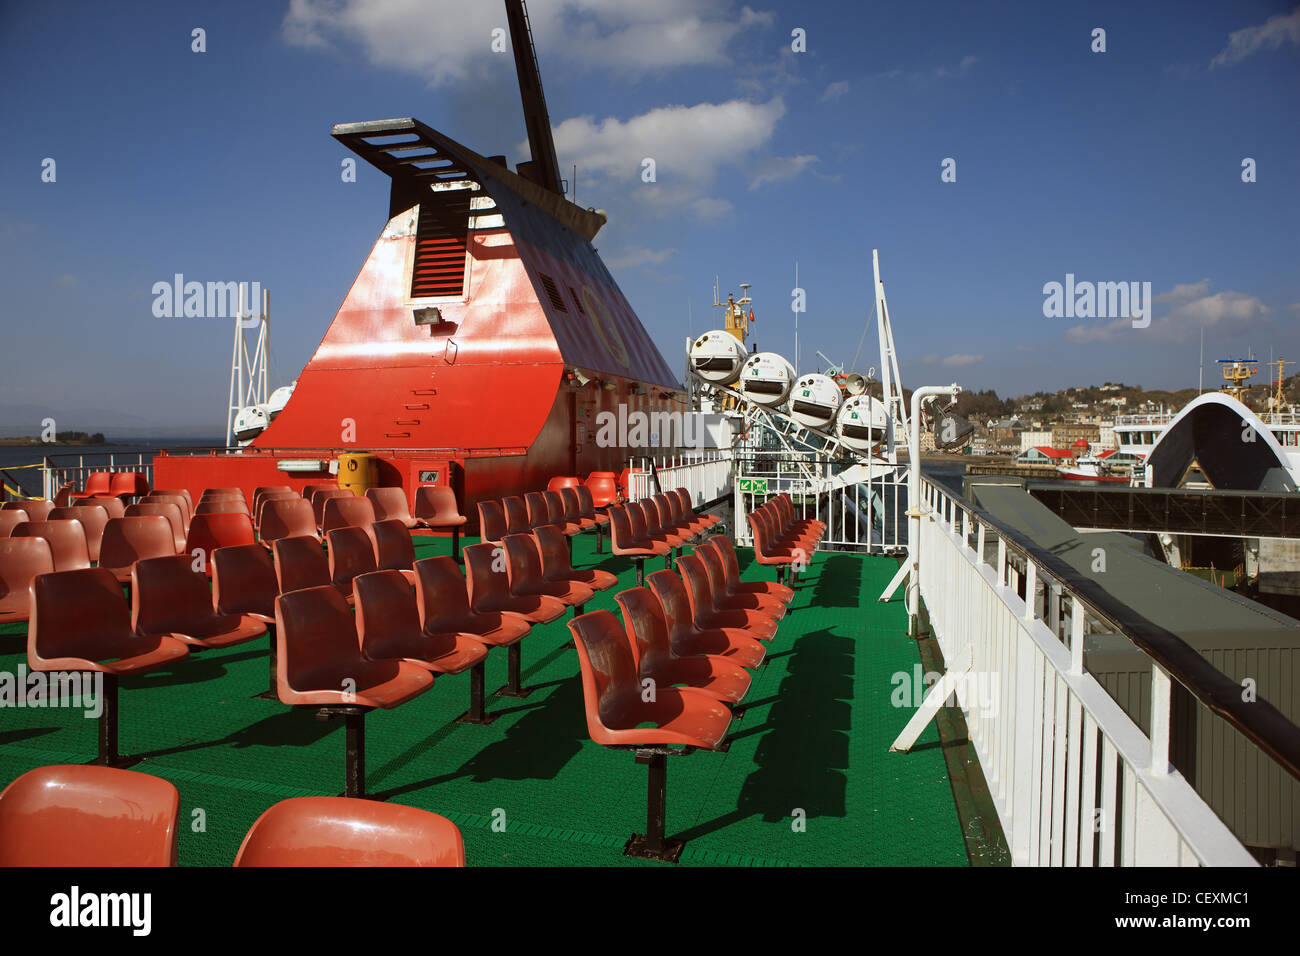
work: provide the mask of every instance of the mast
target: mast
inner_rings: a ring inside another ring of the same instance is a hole
[[[518,164],[519,175],[559,195],[564,195],[549,117],[545,101],[536,54],[524,0],[505,0],[506,12],[515,59],[531,157],[531,161]]]

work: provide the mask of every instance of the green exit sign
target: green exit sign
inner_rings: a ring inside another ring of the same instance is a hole
[[[750,493],[758,495],[766,495],[768,492],[768,486],[767,479],[749,478],[739,479],[739,489],[741,493]]]

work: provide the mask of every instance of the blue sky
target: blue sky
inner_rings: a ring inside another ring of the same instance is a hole
[[[673,369],[681,369],[683,338],[711,326],[714,275],[725,291],[752,282],[758,347],[792,354],[794,261],[809,304],[799,323],[804,369],[816,365],[816,350],[851,363],[871,307],[870,250],[879,248],[905,385],[953,381],[1006,395],[1111,380],[1162,388],[1195,385],[1201,327],[1208,360],[1248,350],[1300,357],[1300,8],[1293,3],[891,3],[533,0],[530,9],[561,166],[578,165],[578,201],[610,212],[596,245]],[[490,52],[490,30],[506,21],[495,0],[69,3],[0,2],[0,112],[8,147],[0,152],[0,248],[7,372],[0,384],[0,426],[34,433],[48,411],[66,428],[101,426],[210,435],[223,431],[232,324],[227,320],[154,318],[150,288],[160,279],[257,280],[272,291],[273,385],[289,381],[310,357],[384,223],[389,180],[361,163],[357,183],[342,183],[339,162],[350,154],[328,136],[332,123],[412,115],[482,153],[527,158],[512,57]],[[1071,273],[1079,280],[1150,282],[1156,301],[1149,329],[1114,320],[1044,318],[1042,287]],[[879,364],[871,329],[856,361],[860,370]],[[642,183],[640,159],[655,157],[657,182]],[[206,53],[191,52],[193,28],[206,30]],[[1257,182],[1242,183],[1243,158],[1255,159]],[[41,182],[43,158],[56,160],[56,182]],[[943,159],[956,159],[956,182],[941,182]],[[806,31],[806,53],[790,50],[793,29]],[[1095,27],[1106,30],[1106,52],[1091,52]]]

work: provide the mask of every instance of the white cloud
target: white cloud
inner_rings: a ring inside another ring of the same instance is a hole
[[[601,67],[634,74],[686,66],[728,65],[727,49],[737,49],[741,34],[771,28],[776,16],[743,6],[736,12],[733,0],[657,0],[653,3],[630,3],[625,0],[558,0],[533,5],[528,16],[540,60],[560,58],[584,68]],[[504,55],[491,51],[492,31],[508,25],[500,2],[463,3],[458,0],[291,0],[283,24],[283,37],[291,46],[330,47],[339,42],[359,44],[372,64],[418,73],[435,85],[460,81],[496,66],[494,58]]]
[[[762,104],[742,100],[656,108],[624,121],[612,116],[598,121],[590,116],[570,118],[555,128],[555,143],[562,165],[578,157],[581,176],[597,180],[592,189],[617,192],[625,198],[664,211],[689,206],[700,218],[714,218],[731,208],[729,202],[706,194],[724,166],[753,167],[759,177],[775,178],[796,174],[815,157],[795,157],[791,160],[753,160],[754,153],[769,142],[785,108],[779,97]],[[645,159],[654,159],[655,182],[642,181]]]
[[[935,75],[938,78],[942,78],[959,76],[964,74],[970,70],[978,60],[978,57],[971,55],[967,55],[954,67],[941,67],[936,70]]]
[[[1065,331],[1068,341],[1081,344],[1125,341],[1130,344],[1150,340],[1161,342],[1186,342],[1198,335],[1201,328],[1222,330],[1222,334],[1232,335],[1237,334],[1267,319],[1271,309],[1258,297],[1235,291],[1207,294],[1212,281],[1206,278],[1194,283],[1179,284],[1166,291],[1152,297],[1154,302],[1169,304],[1167,313],[1153,319],[1148,329],[1134,329],[1130,318],[1121,318],[1106,323],[1084,320]]]
[[[1210,61],[1211,68],[1238,63],[1255,53],[1265,50],[1276,50],[1288,43],[1300,46],[1300,5],[1290,13],[1273,16],[1263,24],[1244,28],[1231,33],[1226,47]]]
[[[654,250],[640,246],[628,246],[623,251],[608,258],[606,263],[610,269],[630,269],[653,264],[661,264],[676,254],[677,249],[673,248]]]
[[[790,157],[770,157],[754,163],[750,169],[750,178],[749,189],[756,189],[765,184],[793,178],[798,175],[811,164],[818,161],[818,156],[807,154]]]
[[[982,354],[965,354],[960,353],[947,356],[942,359],[940,364],[946,367],[964,367],[978,364],[983,361],[984,357]]]
[[[828,85],[822,95],[821,100],[824,102],[838,98],[848,93],[850,89],[850,84],[846,81],[835,81]]]

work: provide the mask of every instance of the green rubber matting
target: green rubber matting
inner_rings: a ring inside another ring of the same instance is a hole
[[[908,755],[887,752],[918,701],[899,708],[891,702],[902,679],[911,687],[919,652],[906,635],[906,613],[900,596],[885,605],[875,601],[898,567],[894,559],[819,552],[802,578],[796,598],[754,679],[746,710],[733,722],[728,753],[697,752],[668,760],[668,833],[688,840],[681,865],[966,865],[967,857],[939,742],[933,724]],[[487,667],[488,710],[501,716],[488,727],[454,723],[469,703],[469,674],[438,678],[435,687],[402,707],[367,714],[367,788],[385,799],[438,812],[461,826],[470,865],[665,865],[623,857],[625,840],[645,827],[647,770],[627,751],[602,749],[587,736],[576,650],[570,647],[564,619],[534,629],[522,642],[524,683],[535,691],[524,700],[492,696],[505,681],[506,649],[493,650]],[[271,804],[292,796],[339,794],[343,788],[344,732],[342,720],[318,721],[312,712],[253,697],[269,685],[265,638],[224,650],[195,652],[175,667],[122,680],[119,748],[147,758],[133,768],[171,780],[181,792],[180,864],[228,867],[248,827]],[[0,708],[0,786],[38,765],[88,762],[95,754],[96,722],[69,708]],[[618,611],[613,596],[636,580],[630,560],[597,554],[590,533],[575,539],[574,564],[617,572],[620,585],[600,594],[585,608]],[[15,673],[25,662],[25,624],[0,626],[0,671]],[[418,556],[449,553],[449,538],[416,537]],[[746,580],[772,580],[774,572],[739,552]]]

